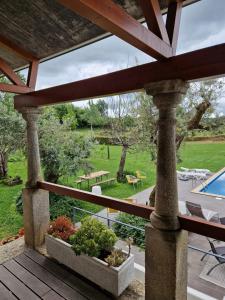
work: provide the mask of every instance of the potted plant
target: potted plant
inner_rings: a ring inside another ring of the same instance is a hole
[[[81,275],[95,283],[115,296],[119,296],[127,287],[134,278],[134,258],[129,249],[129,253],[114,247],[117,240],[115,233],[100,221],[96,219],[89,217],[82,220],[80,229],[76,229],[68,218],[60,217],[50,223],[48,235],[46,235],[46,246],[48,254],[59,262],[65,265]],[[65,221],[64,226],[62,226],[62,220]],[[60,224],[60,228],[58,228],[58,224]]]

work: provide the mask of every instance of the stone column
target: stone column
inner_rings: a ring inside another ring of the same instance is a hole
[[[28,179],[26,185],[26,187],[31,188],[35,188],[36,186],[37,181],[41,179],[40,172],[40,158],[39,149],[38,134],[37,123],[39,115],[41,112],[39,108],[33,107],[25,107],[20,110],[20,113],[21,111],[23,117],[26,122],[27,138],[27,142],[28,174]]]
[[[176,135],[176,107],[181,100],[183,94],[185,94],[188,87],[186,82],[177,79],[149,84],[146,88],[146,92],[153,97],[153,101],[159,111],[157,153],[157,172],[156,193],[155,210],[151,216],[151,225],[146,227],[146,299],[157,300],[173,300],[171,299],[182,300],[187,298],[187,232],[180,230],[178,218],[178,202],[177,187],[176,164],[176,145],[175,141]]]
[[[40,169],[40,159],[38,137],[37,123],[38,117],[40,113],[40,109],[33,107],[25,107],[20,110],[22,115],[26,122],[27,138],[27,149],[28,171],[28,178],[26,183],[26,187],[23,191],[23,212],[24,220],[25,238],[25,242],[28,247],[35,248],[42,245],[44,241],[45,234],[47,230],[49,222],[49,193],[43,190],[37,189],[37,181],[41,180]]]

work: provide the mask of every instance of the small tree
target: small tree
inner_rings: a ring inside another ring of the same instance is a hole
[[[91,128],[91,133],[93,136],[93,127],[96,126],[104,126],[106,122],[107,112],[107,106],[104,101],[100,100],[96,103],[98,104],[93,103],[93,101],[89,101],[88,106],[85,110],[85,118]]]
[[[110,134],[115,144],[122,146],[121,156],[117,173],[117,181],[119,182],[123,181],[124,177],[124,171],[126,160],[127,153],[129,149],[137,143],[138,139],[138,129],[136,125],[137,117],[137,110],[134,109],[135,103],[135,99],[131,97],[120,96],[116,98],[111,98],[109,103],[109,107],[111,115],[109,123],[110,123]]]
[[[13,105],[13,94],[5,93],[0,93],[0,151],[0,178],[7,177],[8,173],[8,161],[9,155],[19,149],[23,148],[24,144],[24,137],[25,125],[20,114],[14,110]]]
[[[82,137],[65,124],[59,127],[56,120],[55,121],[54,115],[47,119],[46,119],[44,114],[40,122],[40,149],[42,165],[44,169],[44,176],[46,180],[55,183],[57,183],[60,177],[68,175],[74,175],[78,170],[87,165],[87,158],[89,157],[92,144],[90,139]]]

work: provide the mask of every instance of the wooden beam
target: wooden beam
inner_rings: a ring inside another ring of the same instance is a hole
[[[81,200],[93,203],[121,211],[148,219],[149,219],[150,215],[153,210],[154,209],[149,206],[129,203],[125,201],[110,197],[96,195],[92,193],[73,188],[56,184],[51,183],[43,181],[39,181],[37,185],[38,188],[61,195],[72,197],[72,198]]]
[[[111,0],[75,0],[58,0],[59,4],[60,3],[74,12],[86,18],[106,31],[109,31],[130,44],[149,55],[157,59],[172,57],[172,49],[170,45],[161,40],[158,36],[151,32],[141,24],[125,12],[120,6],[116,4]]]
[[[0,46],[5,48],[11,51],[12,51],[26,60],[30,61],[37,60],[37,58],[30,53],[14,43],[8,39],[3,36],[0,35]]]
[[[32,90],[36,90],[35,89],[37,78],[37,74],[39,65],[39,61],[37,60],[33,60],[30,64],[28,73],[27,82],[27,86],[31,88]]]
[[[182,6],[182,1],[180,0],[175,0],[171,2],[170,1],[168,8],[166,23],[166,27],[171,45],[173,49],[173,55],[175,55],[177,47],[178,38],[179,34],[180,22],[181,18]]]
[[[23,86],[10,84],[4,83],[0,83],[0,91],[3,92],[8,92],[18,94],[24,94],[28,93],[32,91],[32,89],[24,85]]]
[[[159,2],[158,0],[139,0],[148,28],[151,31],[167,43],[170,44],[169,38],[168,35],[163,19],[160,7]]]
[[[125,201],[110,197],[96,195],[92,193],[73,188],[51,183],[43,181],[37,182],[37,188],[43,189],[56,194],[68,196],[72,198],[89,202],[107,207],[114,209],[140,217],[150,220],[150,215],[154,210],[154,208],[149,206],[137,204],[129,203]],[[178,217],[182,229],[219,240],[225,241],[225,226],[217,223],[210,222],[200,218],[187,216],[183,215],[179,215]]]
[[[164,61],[150,63],[111,73],[62,85],[41,90],[24,95],[15,96],[15,108],[18,108],[22,106],[41,106],[66,102],[76,101],[93,98],[97,98],[111,95],[137,91],[143,89],[148,83],[157,81],[174,79],[195,80],[207,77],[216,76],[225,74],[225,44],[219,45],[179,55]]]
[[[9,63],[5,62],[1,57],[0,59],[0,69],[9,80],[13,83],[17,85],[24,85],[24,84],[20,78],[8,64]]]

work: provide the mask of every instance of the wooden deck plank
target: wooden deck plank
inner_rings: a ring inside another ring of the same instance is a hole
[[[45,284],[40,280],[29,272],[14,260],[10,260],[3,264],[5,268],[6,268],[16,277],[39,296],[41,297],[42,296],[49,292],[51,289],[50,287]]]
[[[25,255],[21,254],[14,259],[35,276],[44,282],[56,292],[66,299],[69,300],[75,300],[73,299],[80,300],[84,300],[88,298],[81,296],[77,291],[76,291],[66,284],[60,280],[58,278],[35,262]]]
[[[0,265],[0,279],[3,284],[11,291],[12,291],[15,296],[22,300],[40,300],[40,298],[36,295],[19,280],[10,273],[4,266]]]
[[[66,298],[63,298],[55,292],[52,290],[51,291],[47,293],[47,294],[42,297],[43,300],[63,300]]]
[[[17,300],[17,298],[13,295],[11,291],[9,291],[0,281],[0,299],[3,300]]]
[[[76,276],[75,275],[52,260],[48,259],[34,250],[29,249],[25,251],[25,255],[29,257],[30,258],[60,279],[83,295],[89,299],[108,300],[113,298],[109,296],[104,294],[101,290],[99,290],[95,287]]]

